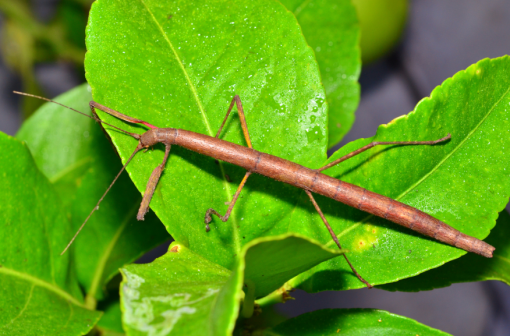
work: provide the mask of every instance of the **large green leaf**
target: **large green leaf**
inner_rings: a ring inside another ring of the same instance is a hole
[[[510,124],[508,120],[510,113],[510,79],[507,74],[510,69],[510,57],[485,59],[447,80],[433,91],[430,98],[423,99],[409,115],[398,118],[379,128],[375,137],[355,141],[342,148],[329,159],[333,160],[373,141],[420,140],[434,140],[451,133],[452,139],[444,144],[432,146],[379,146],[348,160],[325,172],[330,175],[401,201],[422,210],[469,235],[484,239],[495,224],[498,214],[505,206],[510,195],[510,182],[505,150],[510,147]],[[422,236],[395,224],[323,198],[318,198],[319,202],[344,247],[352,251],[348,256],[360,274],[373,284],[387,283],[418,274],[461,256],[466,252]],[[353,276],[345,277],[342,270],[348,270],[347,266],[332,259],[293,280],[292,285],[299,285],[307,291],[353,288],[363,286]]]
[[[360,94],[360,88],[357,81],[361,70],[361,63],[359,42],[360,30],[356,11],[350,0],[314,0],[310,1],[296,0],[282,0],[281,2],[296,16],[308,43],[314,50],[320,70],[322,79],[326,92],[327,102],[329,106],[328,123],[328,148],[337,144],[350,129],[355,120],[354,113],[358,105]]]
[[[109,2],[97,1],[92,11],[88,31],[87,75],[98,101],[127,114],[160,126],[180,127],[212,135],[222,120],[224,109],[234,92],[254,94],[252,81],[267,80],[253,97],[248,94],[245,106],[255,148],[312,167],[319,167],[325,152],[325,105],[321,105],[320,85],[312,57],[290,15],[273,2],[239,3],[232,10],[238,20],[223,11],[224,2],[212,2],[196,11],[195,3]],[[356,141],[344,147],[332,159],[358,148],[373,140],[432,140],[452,133],[453,139],[446,144],[429,147],[375,148],[327,172],[332,175],[400,200],[423,210],[468,234],[483,238],[487,235],[508,196],[506,175],[500,159],[507,137],[505,107],[508,85],[507,74],[508,58],[484,61],[461,72],[433,92],[432,98],[423,100],[413,113],[381,128],[374,138]],[[212,231],[206,234],[203,228],[203,213],[209,207],[224,211],[244,173],[239,169],[175,147],[152,202],[153,207],[174,237],[208,259],[230,269],[243,244],[258,237],[296,231],[324,243],[333,244],[305,194],[259,176],[250,177],[230,220],[224,223],[215,218]],[[358,271],[373,284],[387,283],[415,275],[459,257],[464,252],[427,239],[383,220],[320,197],[319,202],[345,246]],[[333,260],[313,269],[291,283],[311,291],[362,287],[343,260]],[[156,150],[137,156],[129,171],[138,188],[143,190],[152,170],[159,164],[163,154],[160,146]],[[280,105],[286,113],[276,113],[268,106],[289,92],[289,78],[304,85],[292,92],[294,105]],[[116,132],[111,133],[124,161],[131,153],[137,141]],[[244,144],[236,118],[231,118],[222,137],[228,140]],[[290,63],[291,54],[301,56]],[[110,119],[125,128],[129,125]],[[142,127],[129,127],[141,133]],[[239,78],[248,79],[239,85]]]
[[[312,167],[318,167],[326,158],[326,140],[327,103],[312,50],[307,46],[294,16],[275,1],[200,1],[99,1],[95,2],[91,11],[87,33],[88,52],[86,59],[87,78],[97,101],[127,115],[143,119],[157,126],[181,128],[214,136],[224,117],[229,103],[235,94],[241,95],[254,148]],[[288,231],[290,217],[299,200],[300,190],[259,176],[251,176],[228,222],[224,223],[214,217],[211,233],[205,233],[204,212],[211,207],[224,212],[245,172],[241,169],[174,146],[151,205],[174,238],[210,260],[230,269],[243,245],[257,237],[281,234]],[[156,146],[155,150],[138,154],[127,170],[139,190],[144,190],[150,174],[163,158],[162,146]],[[124,161],[137,145],[135,140],[115,131],[110,133]],[[236,114],[227,123],[221,138],[245,145]],[[141,134],[142,127],[131,127],[113,118],[104,116],[108,121]]]
[[[448,335],[448,334],[436,329],[431,328],[416,321],[408,318],[390,313],[385,311],[372,309],[325,309],[304,314],[286,321],[276,327],[272,330],[268,330],[264,335],[279,336],[291,335],[312,336],[318,335],[327,336],[329,335],[334,336],[341,335],[356,336],[375,335],[379,336],[386,335],[392,336],[423,335]]]
[[[238,314],[240,301],[244,296],[245,306],[242,311],[247,311],[248,316],[253,313],[253,302],[254,298],[266,295],[280,287],[288,280],[308,268],[321,262],[338,256],[341,252],[327,249],[315,242],[303,237],[294,235],[282,235],[280,236],[259,238],[245,245],[232,272],[199,256],[177,242],[172,243],[167,254],[150,264],[140,265],[129,265],[122,269],[124,280],[121,286],[121,308],[123,312],[123,324],[129,335],[226,335],[232,332]],[[274,300],[278,301],[277,296],[282,296],[283,292],[276,292]],[[246,295],[242,293],[243,283]]]
[[[61,208],[59,198],[51,185],[38,169],[26,146],[10,136],[0,133],[0,190],[0,203],[2,207],[0,214],[0,234],[2,241],[0,248],[0,311],[0,335],[81,335],[89,331],[100,317],[100,313],[87,310],[82,303],[82,297],[74,270],[71,266],[72,253],[60,257],[61,248],[72,236],[69,224]]]
[[[510,216],[506,210],[500,213],[496,226],[486,240],[490,244],[496,248],[493,259],[489,259],[473,254],[468,254],[456,260],[450,262],[440,267],[426,272],[414,277],[385,285],[379,286],[379,288],[392,291],[415,291],[430,290],[435,288],[446,287],[453,283],[492,280],[498,280],[510,285],[510,245],[508,237],[510,237]]]
[[[92,120],[55,104],[46,103],[32,117],[23,124],[17,135],[18,139],[26,141],[27,145],[33,154],[38,167],[55,186],[65,206],[63,212],[71,219],[74,231],[81,225],[121,168],[120,160],[98,124]],[[118,268],[133,261],[145,252],[169,238],[164,228],[154,215],[150,214],[144,223],[136,222],[136,212],[142,198],[125,173],[123,174],[100,206],[100,210],[93,215],[75,242],[75,255],[79,281],[84,286],[93,306],[93,298],[101,299],[103,295],[102,288],[111,277],[118,272]],[[92,99],[88,85],[84,84],[60,96],[55,100],[90,115],[89,103]],[[67,244],[62,244],[58,249],[62,250]]]

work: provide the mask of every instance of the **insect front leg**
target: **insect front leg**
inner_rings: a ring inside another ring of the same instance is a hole
[[[144,220],[144,216],[148,211],[149,205],[155,190],[158,182],[163,171],[168,158],[170,153],[171,145],[166,145],[164,158],[161,164],[156,167],[153,171],[148,181],[146,189],[138,212],[137,217],[138,221]]]

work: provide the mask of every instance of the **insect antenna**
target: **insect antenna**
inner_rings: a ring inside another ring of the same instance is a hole
[[[138,140],[142,137],[139,134],[128,132],[120,128],[106,122],[105,122],[94,116],[91,116],[87,114],[70,107],[63,104],[47,98],[27,93],[15,91],[12,92],[19,95],[21,95],[35,98],[56,104],[71,110],[85,116],[94,120],[99,123],[102,123],[114,128],[120,131],[133,137]]]
[[[63,251],[62,250],[61,255],[63,255],[68,249],[74,241],[89,219],[94,212],[99,209],[99,205],[112,187],[121,174],[132,159],[139,150],[143,148],[142,144],[138,144],[138,145],[127,161],[116,176],[108,188],[99,200],[95,207],[94,207],[85,220]]]
[[[121,174],[129,163],[133,158],[138,151],[144,147],[139,143],[138,145],[127,161],[116,176],[96,205],[92,210],[78,230],[65,248],[61,253],[62,256],[68,249],[70,247],[89,219],[94,212],[99,209],[100,204],[106,195],[115,183]],[[133,137],[138,140],[140,140],[141,136],[140,134],[128,132],[120,128],[110,124],[101,120],[96,116],[91,116],[87,114],[65,105],[50,99],[43,97],[35,95],[16,91],[12,91],[15,93],[21,95],[35,98],[39,99],[59,105],[66,108],[83,115],[96,121],[97,122],[105,124]]]

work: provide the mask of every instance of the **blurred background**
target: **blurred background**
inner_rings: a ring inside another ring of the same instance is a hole
[[[353,128],[335,149],[353,140],[373,136],[378,126],[411,111],[419,100],[429,95],[433,88],[457,72],[486,57],[492,58],[510,53],[510,1],[504,0],[411,0],[352,0],[357,8],[362,27],[362,52],[364,64],[360,78],[361,99]],[[22,121],[41,104],[36,100],[25,100],[13,94],[13,90],[24,91],[52,98],[84,82],[83,56],[85,52],[84,31],[91,0],[0,0],[0,131],[14,136]],[[425,324],[455,335],[510,335],[510,287],[500,282],[488,281],[481,283],[456,284],[446,288],[416,293],[388,292],[376,289],[365,289],[343,292],[326,292],[313,294],[297,291],[291,294],[297,299],[280,305],[276,308],[285,315],[292,316],[323,308],[378,308],[409,317]],[[138,262],[149,262],[166,251],[167,243],[145,256]]]

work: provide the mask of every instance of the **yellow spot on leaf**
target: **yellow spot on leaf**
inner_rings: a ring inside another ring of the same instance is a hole
[[[378,228],[374,226],[368,225],[365,228],[365,233],[359,235],[355,237],[353,245],[352,250],[356,250],[360,252],[364,250],[366,250],[372,247],[377,244],[378,240],[377,236],[376,235],[378,231]]]

